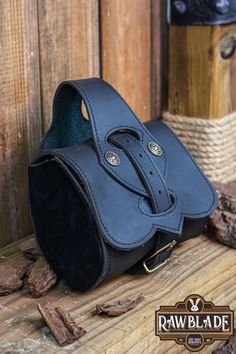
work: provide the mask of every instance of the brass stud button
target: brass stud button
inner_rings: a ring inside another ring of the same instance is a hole
[[[163,152],[162,149],[157,143],[153,142],[149,142],[148,147],[150,151],[153,155],[160,156],[161,156]]]
[[[109,164],[114,165],[112,166],[116,166],[120,165],[120,161],[121,163],[119,156],[115,153],[111,151],[107,151],[105,154],[105,157]]]

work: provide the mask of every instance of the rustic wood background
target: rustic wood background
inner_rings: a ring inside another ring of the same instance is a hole
[[[0,0],[0,45],[1,49],[0,64],[0,175],[0,247],[33,233],[28,204],[27,179],[27,166],[37,153],[41,137],[50,124],[52,99],[54,91],[59,82],[65,79],[78,79],[84,77],[100,76],[109,81],[119,90],[143,121],[157,117],[166,101],[166,39],[165,22],[160,0]]]

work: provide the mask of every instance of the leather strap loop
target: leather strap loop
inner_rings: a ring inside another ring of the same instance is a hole
[[[168,190],[163,181],[166,169],[166,160],[164,150],[162,156],[154,157],[156,167],[155,174],[159,176],[158,182],[161,187],[151,192],[157,182],[151,184],[151,176],[148,178],[140,178],[139,174],[134,167],[126,152],[113,146],[113,152],[119,155],[121,163],[117,166],[110,164],[105,157],[107,152],[111,150],[111,145],[108,141],[109,136],[116,131],[125,130],[133,131],[139,137],[139,149],[145,150],[150,142],[153,141],[160,145],[160,144],[151,134],[133,112],[116,90],[104,81],[96,78],[73,81],[66,81],[60,84],[54,96],[53,115],[53,119],[51,127],[44,138],[41,146],[42,150],[47,150],[59,147],[66,146],[67,126],[70,125],[70,137],[68,145],[79,144],[84,143],[89,136],[85,134],[80,140],[72,136],[76,134],[74,127],[77,124],[74,117],[78,116],[79,131],[85,132],[89,128],[92,134],[100,163],[107,172],[125,186],[142,195],[151,197],[154,211],[166,209],[171,205]],[[83,118],[80,107],[83,99],[89,115],[89,121]],[[61,139],[66,139],[56,146],[51,147],[49,142]],[[158,189],[161,191],[162,197],[157,198]],[[142,176],[146,175],[144,165],[142,168]],[[162,201],[157,203],[157,199]]]
[[[153,212],[156,213],[162,212],[166,210],[171,206],[171,202],[166,184],[159,171],[148,154],[143,148],[141,143],[136,139],[132,136],[128,134],[116,134],[110,138],[112,142],[122,148],[127,154],[133,163],[135,167],[138,171],[146,187],[151,201]]]

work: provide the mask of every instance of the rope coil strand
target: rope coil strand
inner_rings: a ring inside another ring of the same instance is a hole
[[[189,117],[171,114],[168,112],[163,112],[163,121],[173,130],[188,149],[201,167],[210,180],[226,183],[236,179],[236,111],[219,119],[209,119]]]

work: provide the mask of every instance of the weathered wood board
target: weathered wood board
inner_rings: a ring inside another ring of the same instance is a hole
[[[12,0],[10,1],[0,0],[0,23],[1,27],[0,46],[1,50],[0,61],[0,247],[32,233],[32,227],[30,222],[27,191],[27,166],[35,155],[39,145],[41,133],[40,94],[39,71],[38,60],[39,62],[38,45],[37,12],[37,4],[36,0],[29,1],[21,0]]]
[[[232,46],[236,38],[236,24],[222,26],[170,26],[169,53],[169,99],[168,110],[173,114],[179,114],[184,116],[205,118],[209,119],[214,118],[221,118],[236,110],[236,97],[235,93],[236,85],[236,56]],[[225,58],[222,57],[222,52],[229,56]]]
[[[182,301],[187,296],[194,293],[204,296],[206,300],[212,301],[217,305],[230,305],[231,310],[236,310],[236,251],[211,240],[205,234],[199,237],[188,241],[176,249],[167,265],[152,275],[135,275],[125,274],[102,286],[90,292],[83,294],[72,291],[65,285],[61,283],[47,295],[38,299],[32,299],[26,289],[8,296],[0,298],[0,352],[4,354],[10,351],[20,353],[48,354],[55,353],[79,353],[94,354],[102,353],[113,354],[122,353],[148,354],[152,353],[167,354],[189,353],[183,347],[171,342],[160,341],[154,334],[154,318],[155,310],[159,309],[160,305],[173,305],[178,301]],[[37,302],[43,305],[60,306],[68,310],[78,323],[86,329],[88,333],[76,342],[62,349],[58,346],[41,319],[36,307]],[[145,299],[137,308],[118,318],[104,318],[90,314],[97,303],[110,302],[117,299],[135,297],[140,293],[144,293]],[[2,250],[0,255],[17,257],[17,243]],[[210,353],[222,343],[216,343],[204,349],[204,354]]]
[[[167,109],[168,91],[168,86],[167,88],[168,80],[168,25],[166,20],[167,8],[167,3],[163,1],[164,2],[153,0],[151,0],[151,54],[150,58],[151,64],[151,74],[150,78],[151,94],[151,119],[155,119],[161,116],[162,111]]]
[[[146,120],[150,119],[151,110],[150,105],[151,102],[150,85],[151,62],[150,58],[151,48],[150,40],[151,36],[151,8],[150,0],[132,0],[132,6],[129,1],[123,0],[101,0],[101,42],[102,64],[102,74],[103,78],[111,83],[121,93],[137,114],[142,120]]]
[[[43,126],[44,131],[49,127],[51,120],[52,103],[53,95],[57,86],[61,81],[69,79],[79,79],[88,77],[99,76],[99,36],[98,13],[98,0],[73,0],[69,1],[59,0],[39,0],[38,5],[39,31],[40,65],[41,88],[42,94],[42,104]]]
[[[27,166],[37,154],[42,134],[48,127],[51,120],[52,100],[55,89],[59,82],[66,79],[73,79],[92,76],[99,76],[99,45],[98,0],[74,0],[68,1],[38,0],[0,0],[0,11],[1,34],[0,43],[1,50],[0,67],[0,102],[1,106],[0,137],[0,247],[32,233],[32,225],[29,214],[27,178]]]
[[[131,7],[129,2],[125,0],[101,0],[101,69],[103,78],[111,83],[119,90],[140,118],[144,121],[155,118],[160,116],[163,106],[166,110],[167,95],[168,61],[167,57],[168,49],[166,11],[166,3],[154,0],[133,0]]]

